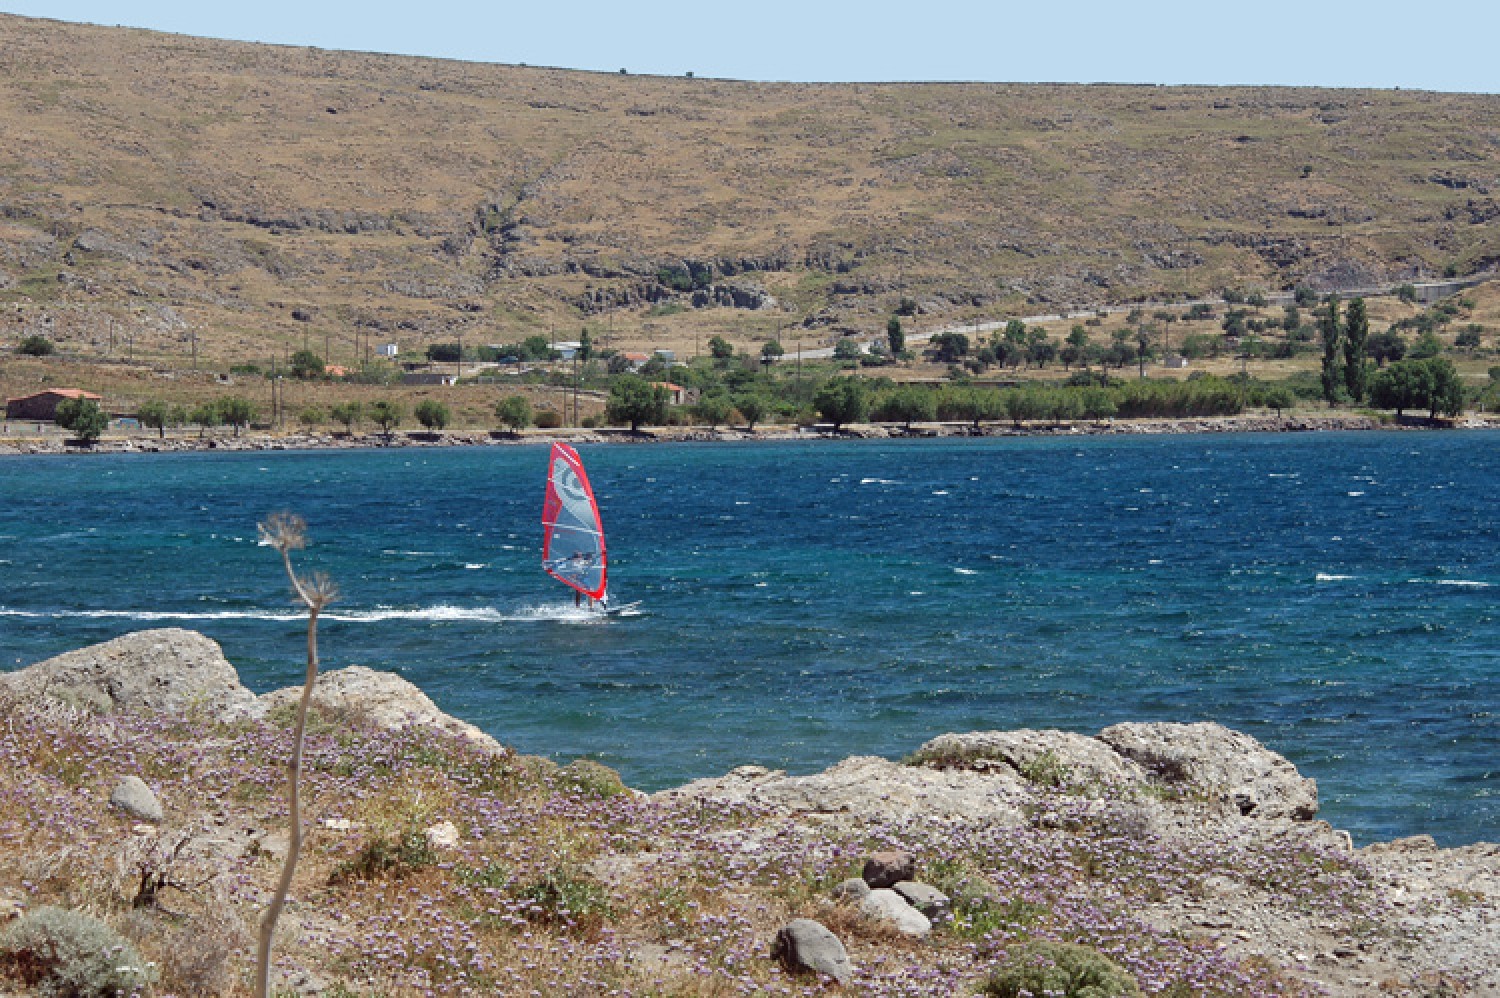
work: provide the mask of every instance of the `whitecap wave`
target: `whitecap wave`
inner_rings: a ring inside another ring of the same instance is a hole
[[[446,605],[410,608],[378,607],[372,609],[325,612],[319,618],[325,622],[372,623],[396,621],[506,623],[548,620],[570,621],[602,619],[600,614],[568,604],[521,607],[507,610],[491,607],[465,607]],[[294,623],[305,619],[305,614],[294,609],[282,610],[253,609],[204,611],[192,610],[67,610],[41,611],[0,608],[0,617],[45,620],[74,619],[115,619],[150,623],[171,622],[254,621],[280,623]]]
[[[1342,581],[1352,580],[1355,576],[1344,574],[1337,574],[1320,572],[1315,575],[1315,581],[1321,582]]]
[[[971,576],[978,574],[977,570],[958,567],[954,567],[953,571],[958,574],[962,575]]]

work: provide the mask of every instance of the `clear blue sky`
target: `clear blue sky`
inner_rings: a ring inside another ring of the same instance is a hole
[[[1500,63],[1493,51],[1500,34],[1500,0],[1457,0],[1432,6],[1376,0],[1274,0],[1239,5],[1205,0],[969,0],[864,0],[758,0],[742,3],[668,3],[661,0],[426,0],[393,4],[384,0],[253,0],[245,3],[163,0],[0,0],[0,12],[110,25],[119,24],[208,37],[595,70],[765,80],[826,81],[942,80],[1317,85],[1500,93]]]

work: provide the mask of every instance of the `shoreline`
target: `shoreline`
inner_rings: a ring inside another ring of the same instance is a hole
[[[1001,421],[976,426],[969,423],[919,423],[908,428],[894,424],[854,423],[835,431],[830,424],[744,428],[650,427],[635,431],[622,428],[528,430],[524,431],[399,431],[391,434],[301,433],[249,433],[239,436],[197,436],[157,437],[146,432],[120,437],[106,437],[88,446],[58,435],[0,437],[0,456],[288,451],[540,445],[555,442],[620,444],[808,441],[817,440],[977,438],[1057,436],[1141,436],[1234,433],[1286,433],[1364,431],[1490,429],[1500,425],[1487,415],[1452,421],[1409,416],[1390,422],[1360,414],[1307,416],[1247,416],[1034,423],[1020,426]]]

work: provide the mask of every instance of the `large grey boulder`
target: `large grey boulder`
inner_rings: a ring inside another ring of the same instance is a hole
[[[841,941],[828,929],[820,923],[810,919],[800,918],[792,921],[778,931],[772,946],[772,956],[793,972],[806,971],[827,975],[842,985],[847,984],[853,972],[846,950]]]
[[[52,658],[12,673],[0,675],[0,687],[24,699],[49,698],[77,704],[104,713],[116,711],[180,715],[198,711],[224,719],[256,716],[260,708],[256,696],[240,683],[237,673],[216,642],[196,632],[175,627],[136,632]]]
[[[362,666],[350,666],[340,670],[320,673],[314,685],[312,703],[325,711],[359,713],[381,728],[398,730],[411,726],[433,728],[466,740],[487,751],[503,753],[507,750],[496,740],[476,727],[440,711],[429,697],[410,682],[392,673],[376,671]],[[267,711],[296,706],[304,690],[300,685],[270,692],[260,698],[262,709]]]
[[[1242,815],[1258,818],[1313,819],[1319,807],[1315,780],[1302,776],[1288,759],[1264,747],[1254,737],[1211,722],[1188,724],[1130,722],[1108,727],[1099,734],[1099,740],[1167,782],[1194,786],[1211,793],[1228,795]]]
[[[933,921],[939,921],[947,918],[951,911],[951,900],[946,894],[929,884],[909,880],[905,880],[895,884],[892,889],[914,908]]]
[[[887,888],[875,889],[859,903],[861,912],[872,919],[895,928],[901,934],[914,937],[924,937],[932,931],[931,920],[915,908],[897,891]]]
[[[113,789],[110,796],[110,805],[128,815],[141,821],[156,824],[163,820],[164,814],[162,807],[157,797],[147,784],[138,776],[130,775],[121,780]]]

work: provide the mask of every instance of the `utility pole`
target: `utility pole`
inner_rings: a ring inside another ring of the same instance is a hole
[[[462,338],[460,334],[457,338],[457,375],[455,382],[462,377]]]

